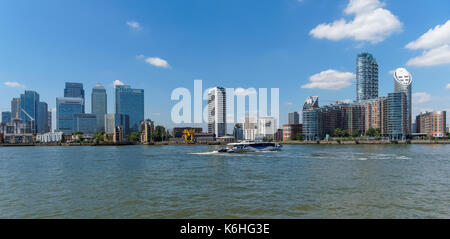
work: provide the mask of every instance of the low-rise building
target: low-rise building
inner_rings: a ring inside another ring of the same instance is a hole
[[[153,121],[149,120],[147,120],[142,122],[141,121],[140,128],[141,133],[140,138],[140,142],[144,144],[146,144],[154,141],[152,139],[152,134],[154,130],[154,125]]]
[[[196,132],[195,133],[195,134],[200,133],[202,133],[203,129],[200,127],[176,127],[172,129],[172,136],[175,138],[182,138],[183,136],[183,132],[185,132],[185,130],[192,131]]]
[[[430,137],[442,137],[446,136],[446,111],[435,111],[431,112],[423,112],[416,117],[417,133],[422,134],[427,134],[429,138]]]
[[[36,142],[41,143],[54,143],[63,142],[64,137],[62,132],[54,132],[52,133],[37,134],[36,137]]]
[[[282,130],[283,134],[283,138],[282,136],[283,141],[289,141],[296,140],[297,135],[302,133],[302,124],[289,124],[281,126],[284,128]]]

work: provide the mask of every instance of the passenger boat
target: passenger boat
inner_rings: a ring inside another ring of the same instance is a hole
[[[244,142],[236,143],[232,143],[228,144],[225,148],[220,149],[218,152],[221,153],[237,153],[256,152],[279,151],[280,151],[282,147],[282,145],[278,143],[268,142],[260,142],[246,141],[242,141]]]

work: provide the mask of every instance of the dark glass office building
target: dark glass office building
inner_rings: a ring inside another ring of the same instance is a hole
[[[379,83],[378,78],[378,65],[375,58],[371,54],[367,53],[362,53],[357,55],[356,72],[357,88],[356,92],[357,96],[357,101],[369,100],[370,99],[378,98],[378,87]]]
[[[56,98],[56,110],[57,108],[56,117],[56,131],[62,132],[65,134],[71,134],[75,132],[74,123],[75,118],[75,114],[82,114],[83,104],[83,99],[79,98],[69,98],[63,97],[65,98]]]
[[[85,104],[84,102],[85,98],[85,94],[82,83],[66,82],[65,85],[64,93],[64,97],[69,98],[81,98],[83,99],[83,103],[82,112],[83,114],[85,111]]]
[[[2,112],[1,117],[2,115],[2,121],[0,122],[4,123],[8,123],[11,122],[11,112]]]
[[[144,89],[133,89],[128,85],[116,85],[115,88],[115,113],[118,114],[129,115],[130,132],[138,132],[139,130],[140,121],[144,121]]]
[[[39,122],[39,102],[40,102],[38,93],[34,91],[25,91],[24,94],[21,94],[20,101],[20,119],[21,117],[23,123],[27,124],[29,127],[31,132],[27,132],[29,133],[33,133],[34,135],[37,131]]]
[[[49,125],[48,124],[48,104],[45,102],[39,102],[39,109],[37,125],[37,129],[38,133],[46,133],[51,131],[51,129]]]
[[[13,100],[11,102],[11,117],[12,119],[16,119],[16,118],[20,119],[20,98],[13,98]]]
[[[387,132],[388,136],[392,139],[399,140],[405,140],[408,134],[407,127],[408,123],[407,118],[408,117],[407,110],[407,95],[403,92],[397,92],[395,93],[389,93],[387,98],[388,106],[388,119]]]
[[[92,91],[91,100],[91,113],[96,115],[96,129],[99,131],[104,130],[105,120],[105,116],[107,113],[107,96],[105,88],[101,84],[97,84],[93,89]]]

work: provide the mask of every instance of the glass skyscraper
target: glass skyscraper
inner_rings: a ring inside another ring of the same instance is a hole
[[[316,96],[312,96],[308,97],[304,104],[303,109],[303,126],[302,130],[305,140],[317,140],[319,136],[319,106],[318,97]]]
[[[139,130],[140,121],[144,121],[144,89],[133,89],[128,85],[115,85],[115,113],[118,114],[128,115],[129,119],[130,131],[133,132],[138,132]]]
[[[40,133],[45,133],[50,132],[51,129],[50,128],[48,124],[48,104],[44,102],[39,102],[39,109],[37,125],[37,132]]]
[[[129,124],[129,117],[128,115],[118,114],[108,114],[104,116],[105,126],[105,133],[108,134],[113,134],[116,127],[121,126],[124,130],[124,134],[126,135],[128,134]]]
[[[29,126],[31,132],[28,133],[36,133],[38,128],[39,120],[38,115],[39,117],[39,95],[37,92],[33,91],[28,91],[28,90],[21,94],[20,101],[20,117],[22,120],[22,122]]]
[[[297,112],[291,112],[287,115],[289,116],[288,123],[288,124],[292,125],[295,124],[299,124],[299,113]]]
[[[20,117],[20,98],[13,98],[11,102],[11,115],[12,119],[20,119],[21,115]]]
[[[371,54],[367,53],[362,53],[357,55],[356,71],[357,89],[357,101],[360,101],[377,98],[378,96],[378,87],[379,83],[378,78],[378,65],[375,58]]]
[[[11,112],[2,112],[1,115],[2,119],[2,123],[7,123],[11,122]]]
[[[93,89],[92,91],[91,100],[91,113],[96,115],[96,119],[97,121],[96,125],[97,131],[99,131],[104,130],[105,120],[105,116],[107,113],[107,96],[105,88],[101,84],[97,84]]]
[[[84,103],[85,97],[85,93],[83,88],[83,84],[81,83],[66,82],[65,85],[64,93],[64,97],[69,98],[81,98],[83,99],[83,103],[82,112],[83,114],[85,111],[85,107]]]
[[[74,122],[75,114],[82,114],[83,107],[84,101],[80,98],[69,98],[66,97],[62,98],[56,98],[56,110],[57,108],[56,117],[56,131],[62,132],[65,134],[71,134],[75,132],[74,126],[75,124]]]
[[[407,135],[412,135],[412,81],[412,77],[411,75],[406,69],[402,68],[398,68],[394,73],[394,91],[397,92],[402,92],[406,94],[406,98],[407,104],[406,108],[407,112],[407,123],[406,128],[407,126]]]
[[[84,134],[93,134],[97,133],[97,129],[96,128],[97,124],[96,115],[94,114],[74,114],[74,131],[77,132],[81,132]]]
[[[389,93],[387,98],[388,108],[388,117],[387,134],[391,139],[402,140],[406,138],[407,132],[406,127],[407,129],[407,111],[406,109],[407,105],[406,94],[403,92],[398,92],[396,93]]]

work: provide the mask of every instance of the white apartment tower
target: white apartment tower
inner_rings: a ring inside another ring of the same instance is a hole
[[[209,90],[208,95],[208,133],[213,133],[217,137],[222,137],[226,135],[226,93],[224,88],[220,87],[216,87]]]

